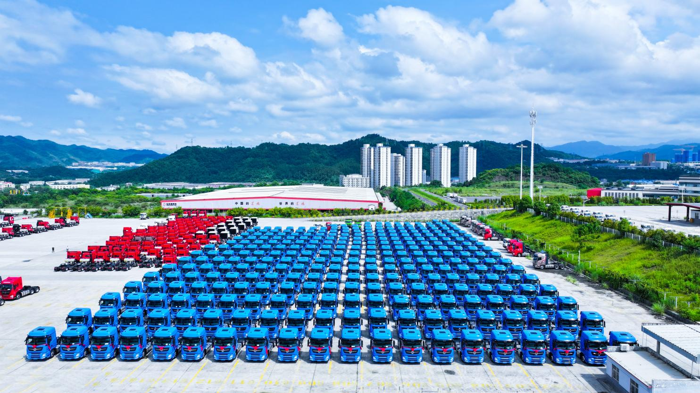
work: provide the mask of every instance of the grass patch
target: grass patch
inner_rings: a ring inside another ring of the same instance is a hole
[[[581,243],[573,240],[575,226],[558,220],[509,211],[488,217],[488,221],[496,230],[506,225],[509,230],[514,230],[529,237],[545,242],[550,246],[577,254],[581,245],[581,265],[576,267],[577,272],[584,271],[595,281],[608,284],[613,289],[624,288],[642,298],[654,303],[662,301],[665,293],[668,299],[678,296],[679,313],[685,316],[695,318],[700,316],[700,305],[697,294],[700,293],[700,256],[671,249],[660,250],[627,238],[618,238],[611,234],[602,234],[596,239]],[[671,309],[674,304],[670,307],[667,300],[665,306]]]
[[[448,193],[456,193],[462,196],[484,196],[519,195],[519,181],[504,181],[502,182],[494,182],[487,186],[457,187],[451,187],[447,188],[443,187],[430,189],[431,192],[444,196]],[[542,193],[543,196],[568,195],[580,196],[585,195],[586,190],[578,188],[569,184],[552,182],[537,182],[535,186],[543,186]],[[523,191],[526,195],[529,191],[529,186],[524,178]],[[539,189],[535,189],[537,196],[539,196]]]
[[[444,204],[448,203],[444,200],[421,189],[419,189],[413,188],[415,189],[411,189],[411,191],[421,196],[438,204]]]

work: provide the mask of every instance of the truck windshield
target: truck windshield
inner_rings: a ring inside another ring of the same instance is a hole
[[[197,301],[196,302],[196,308],[200,308],[204,309],[208,308],[212,308],[213,305],[211,300],[199,300]]]
[[[62,336],[60,339],[62,345],[75,345],[80,343],[81,341],[81,337],[75,336]]]
[[[403,341],[403,346],[406,347],[422,347],[422,343],[421,340],[417,340],[405,339]]]
[[[548,290],[542,289],[540,292],[540,296],[543,296],[556,297],[557,293],[556,291],[552,290]]]
[[[90,343],[91,345],[102,346],[106,346],[111,345],[111,338],[109,337],[101,336],[103,337],[98,337],[92,336],[90,339]]]
[[[462,347],[473,348],[478,348],[483,346],[483,341],[481,340],[466,340],[462,341]]]
[[[196,287],[192,287],[190,291],[191,294],[194,295],[204,294],[205,292],[205,288],[200,286]]]
[[[141,305],[141,301],[138,299],[127,299],[125,302],[125,306],[128,307],[140,307]]]
[[[577,327],[578,325],[578,321],[574,320],[560,320],[559,322],[560,326],[565,327]]]
[[[573,341],[569,342],[559,341],[555,341],[554,346],[555,350],[571,350],[575,349],[575,344]]]
[[[555,310],[555,305],[553,304],[545,304],[541,303],[538,305],[538,309],[541,310],[547,311],[551,311]]]
[[[453,291],[453,295],[457,297],[464,297],[468,295],[469,293],[468,291],[462,290],[457,290],[457,289]]]
[[[247,318],[233,318],[231,321],[231,325],[236,326],[245,326],[249,324],[249,319]]]
[[[173,322],[175,326],[192,326],[194,321],[192,317],[176,317]]]
[[[280,293],[287,295],[289,294],[293,294],[294,292],[294,288],[292,287],[284,287],[280,289]]]
[[[392,345],[392,341],[389,339],[375,339],[373,342],[373,346],[375,347],[384,348],[391,347]]]
[[[360,345],[360,340],[358,339],[342,339],[340,345],[344,347],[359,347]]]
[[[188,347],[198,346],[202,343],[199,337],[186,337],[182,339],[182,346],[190,346]]]
[[[109,299],[100,299],[99,304],[102,307],[112,307],[116,305],[117,303],[116,299],[111,298]]]
[[[139,337],[121,337],[120,340],[120,345],[132,346],[139,345],[140,341]]]
[[[333,321],[332,319],[328,318],[317,318],[316,321],[316,326],[331,326]]]
[[[327,347],[329,344],[327,339],[315,338],[311,338],[309,344],[312,347]]]
[[[223,347],[232,346],[233,344],[233,338],[215,338],[213,342],[213,345],[217,347]]]
[[[414,288],[411,290],[411,294],[415,296],[423,295],[426,294],[426,290],[423,288]]]
[[[66,323],[69,324],[86,324],[87,317],[83,316],[68,316],[66,320]]]
[[[121,317],[119,321],[120,325],[129,326],[133,326],[138,324],[138,319],[134,317]]]
[[[249,338],[247,341],[247,345],[250,346],[263,346],[266,344],[266,340],[263,338]]]
[[[334,301],[328,300],[322,300],[321,303],[321,307],[324,308],[332,308],[336,307],[336,305]]]
[[[166,318],[164,317],[149,317],[147,323],[151,326],[161,326],[166,325]]]
[[[450,320],[450,322],[453,326],[462,327],[463,327],[468,325],[468,321],[465,319],[458,319],[454,318]]]
[[[287,324],[287,326],[298,327],[304,326],[305,325],[305,321],[302,319],[288,319]]]
[[[494,327],[495,325],[495,320],[485,319],[478,319],[477,322],[479,326],[484,327]]]
[[[506,325],[509,327],[522,327],[524,324],[522,320],[514,319],[507,319],[506,321]]]
[[[255,293],[262,295],[265,295],[269,293],[270,289],[271,288],[265,287],[257,287]]]
[[[371,300],[369,301],[368,302],[368,307],[373,308],[382,308],[383,306],[383,301]]]
[[[172,286],[168,288],[168,294],[177,294],[184,293],[184,288],[180,286]]]
[[[312,307],[310,301],[303,300],[301,301],[297,301],[297,307],[301,309],[302,308],[310,308]]]
[[[500,310],[505,309],[505,305],[502,303],[497,302],[497,303],[492,302],[488,304],[488,309],[493,310]]]
[[[526,340],[523,345],[523,347],[530,349],[542,350],[546,348],[546,345],[544,341],[538,341]]]
[[[246,287],[236,287],[238,288],[234,288],[233,293],[236,294],[245,294],[248,292],[248,288]]]
[[[534,327],[544,327],[548,326],[549,322],[546,320],[533,320],[529,323]]]
[[[408,326],[417,326],[417,320],[414,318],[399,318],[399,321],[398,321],[400,325],[405,327]]]
[[[453,348],[453,342],[449,340],[445,340],[435,339],[433,342],[433,347],[437,348],[438,349],[449,349]]]
[[[361,302],[357,301],[346,300],[344,303],[344,307],[347,308],[360,308],[360,303]]]
[[[478,310],[483,308],[481,303],[479,302],[468,302],[465,304],[465,308],[469,310]]]
[[[123,289],[123,293],[127,293],[127,294],[131,293],[135,293],[138,292],[138,288],[135,286],[125,286]]]
[[[283,301],[273,301],[272,303],[271,301],[270,307],[274,309],[282,309],[286,308],[286,303]]]
[[[568,310],[573,311],[577,310],[576,304],[570,303],[562,303],[559,309],[562,310]]]
[[[245,308],[250,309],[255,309],[260,308],[260,302],[254,301],[246,301],[245,304]]]
[[[371,325],[382,325],[386,324],[386,319],[382,317],[371,317],[370,316],[369,321]]]
[[[536,290],[532,289],[524,289],[520,291],[520,294],[529,297],[534,297],[536,294]]]
[[[448,302],[441,304],[441,308],[445,310],[449,310],[456,309],[456,303]]]
[[[438,297],[438,296],[450,294],[449,293],[447,289],[435,289],[434,292],[434,296]]]
[[[220,301],[218,305],[220,309],[231,309],[235,308],[235,302],[229,300]]]
[[[186,308],[188,305],[186,301],[182,300],[183,301],[177,300],[179,301],[174,301],[170,303],[171,308],[179,309],[184,308]]]
[[[205,326],[219,326],[220,322],[220,319],[218,318],[203,318],[202,321],[202,325]]]
[[[265,318],[261,318],[260,323],[261,326],[276,326],[278,325],[278,321],[276,318],[272,318],[266,317]]]
[[[602,328],[603,326],[603,321],[601,320],[587,320],[585,324],[586,327],[595,328]]]
[[[172,339],[169,337],[155,337],[153,341],[153,346],[170,346],[172,343]]]
[[[593,350],[606,350],[607,348],[607,344],[606,342],[598,341],[589,341],[587,345],[588,345],[588,349]]]
[[[26,345],[46,345],[48,341],[47,342],[47,337],[36,337],[28,336],[26,340]]]
[[[110,325],[111,323],[111,318],[109,317],[95,317],[93,321],[94,325]]]
[[[505,349],[507,350],[514,349],[515,346],[514,341],[510,340],[498,340],[494,342],[494,346],[499,349]]]

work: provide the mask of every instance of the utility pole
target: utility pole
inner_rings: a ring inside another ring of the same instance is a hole
[[[521,143],[522,144],[515,146],[521,150],[520,171],[520,199],[522,199],[523,189],[523,154],[524,150],[527,146]]]
[[[534,200],[534,159],[535,137],[535,128],[537,113],[534,109],[529,112],[531,128],[531,152],[530,175],[530,196],[531,200]]]

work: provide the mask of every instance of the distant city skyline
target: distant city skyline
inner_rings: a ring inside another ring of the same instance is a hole
[[[513,142],[529,139],[528,109],[538,109],[537,139],[544,147],[591,139],[611,145],[632,145],[692,139],[700,133],[695,109],[700,105],[700,38],[700,6],[688,1],[581,0],[401,1],[400,5],[366,0],[330,3],[273,1],[258,3],[215,0],[197,3],[178,1],[131,2],[127,8],[119,2],[0,0],[0,35],[4,44],[0,52],[0,134],[97,147],[150,149],[168,153],[189,144],[208,146],[253,146],[265,142],[334,144],[375,132],[392,139],[437,143],[455,140]]]

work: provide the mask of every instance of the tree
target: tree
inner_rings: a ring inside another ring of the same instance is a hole
[[[532,199],[528,196],[524,196],[523,198],[518,201],[516,208],[517,211],[522,213],[523,212],[527,211],[527,209],[532,208],[533,204]]]
[[[127,205],[127,206],[122,207],[122,214],[127,217],[135,217],[139,215],[141,211],[139,207],[131,205]]]
[[[543,212],[545,212],[547,208],[544,202],[542,201],[536,201],[533,206],[533,207],[535,211],[536,215],[539,215]]]
[[[578,243],[579,249],[583,249],[586,247],[586,243],[598,239],[601,235],[600,229],[601,229],[600,223],[596,219],[596,221],[577,226],[574,231],[571,239]]]

